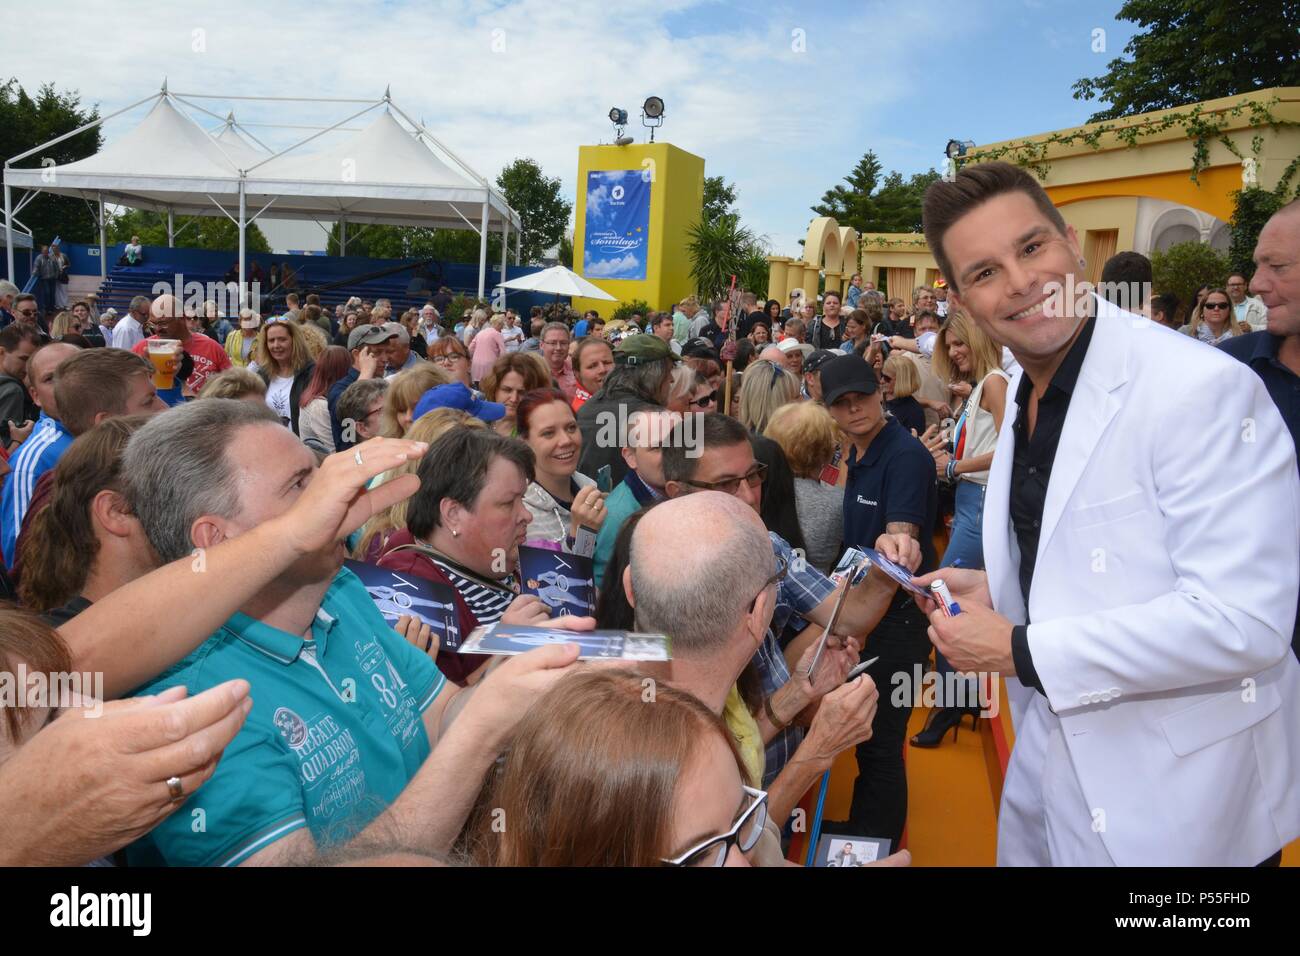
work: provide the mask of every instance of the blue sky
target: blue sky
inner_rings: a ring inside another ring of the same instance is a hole
[[[462,0],[372,3],[361,0],[228,0],[222,3],[67,2],[28,9],[29,27],[57,31],[59,56],[38,44],[19,44],[7,54],[5,71],[31,89],[50,79],[110,112],[156,91],[165,75],[173,90],[230,94],[378,97],[390,83],[395,101],[426,123],[457,153],[489,178],[517,156],[531,155],[575,197],[578,145],[612,141],[608,109],[627,107],[638,142],[645,140],[638,107],[652,93],[666,100],[665,125],[656,137],[705,157],[707,175],[723,175],[739,187],[741,217],[779,253],[796,254],[816,202],[872,148],[886,168],[909,174],[937,165],[949,137],[982,143],[1076,125],[1099,106],[1072,100],[1069,87],[1080,77],[1099,75],[1130,39],[1134,25],[1113,20],[1122,0],[934,0],[774,3],[703,0]],[[339,106],[202,101],[207,108],[252,122],[318,123],[343,118]],[[256,129],[267,141],[285,146],[303,132]],[[139,112],[108,124],[110,138],[138,120]],[[1105,30],[1105,52],[1093,52],[1094,30]]]

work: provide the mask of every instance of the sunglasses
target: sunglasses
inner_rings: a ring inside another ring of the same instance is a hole
[[[715,404],[717,397],[717,391],[716,389],[697,399],[692,399],[688,404],[689,407],[704,407]]]
[[[28,316],[32,316],[37,314],[37,309],[20,309],[22,310],[17,310],[17,314],[22,315]]]
[[[764,463],[759,462],[743,476],[726,479],[716,482],[689,480],[684,483],[700,489],[720,491],[725,494],[734,495],[743,481],[751,488],[761,485],[765,478],[767,467]]]
[[[1207,302],[1203,304],[1203,309],[1208,310],[1226,310],[1230,308],[1229,303],[1223,302]]]
[[[753,849],[761,836],[767,819],[767,792],[743,785],[743,790],[750,802],[733,825],[730,830],[701,842],[677,857],[661,859],[662,864],[674,867],[723,867],[731,847],[735,844],[743,853]]]

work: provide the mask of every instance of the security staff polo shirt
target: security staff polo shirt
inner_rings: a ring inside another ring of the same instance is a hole
[[[135,695],[156,694],[173,685],[185,685],[192,695],[236,677],[250,681],[253,707],[239,733],[226,749],[213,774],[176,812],[127,849],[130,865],[236,865],[299,828],[309,827],[319,847],[347,842],[392,803],[416,773],[431,750],[421,716],[444,688],[445,678],[429,658],[394,632],[377,610],[364,585],[345,568],[334,579],[313,622],[310,640],[277,629],[238,612],[198,649]]]
[[[850,446],[844,502],[844,540],[846,547],[872,548],[891,522],[907,522],[919,526],[922,561],[915,573],[919,575],[935,569],[937,562],[933,546],[933,533],[937,509],[937,479],[934,459],[921,442],[891,417],[859,459],[855,448]],[[899,588],[887,615],[911,604],[911,596]]]

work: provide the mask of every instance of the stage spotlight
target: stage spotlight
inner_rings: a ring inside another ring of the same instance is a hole
[[[642,118],[643,126],[651,129],[650,142],[654,143],[654,129],[662,125],[664,112],[664,103],[662,99],[656,96],[651,96],[645,100],[642,110]]]
[[[611,122],[617,126],[625,126],[628,121],[628,112],[624,109],[615,107],[610,110],[608,115]]]

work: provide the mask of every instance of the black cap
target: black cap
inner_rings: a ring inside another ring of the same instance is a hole
[[[803,364],[803,372],[816,372],[820,370],[829,362],[838,357],[847,354],[826,349],[817,349],[805,357]]]
[[[825,364],[821,370],[820,381],[823,405],[830,406],[841,396],[851,393],[872,394],[877,391],[878,384],[874,369],[861,356],[845,354]]]
[[[687,341],[682,348],[682,357],[704,358],[719,361],[719,353],[708,338],[700,337]]]

